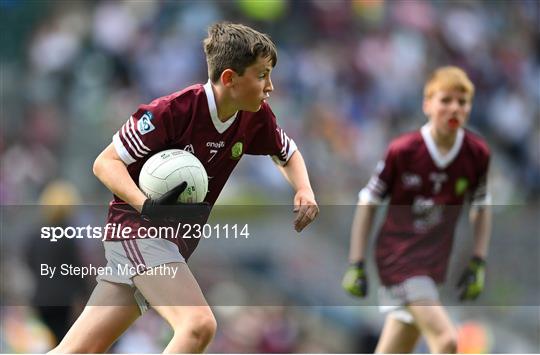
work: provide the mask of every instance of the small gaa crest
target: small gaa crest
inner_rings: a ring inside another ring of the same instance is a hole
[[[461,177],[456,181],[455,186],[455,192],[457,196],[464,194],[467,189],[469,185],[469,183],[468,179],[464,177]]]
[[[236,160],[240,158],[243,152],[243,143],[241,142],[237,142],[232,146],[231,151],[231,158]]]

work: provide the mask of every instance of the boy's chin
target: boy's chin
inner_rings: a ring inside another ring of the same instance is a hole
[[[261,109],[262,105],[262,104],[257,105],[259,106],[255,106],[248,108],[244,109],[244,111],[253,112],[257,112]]]

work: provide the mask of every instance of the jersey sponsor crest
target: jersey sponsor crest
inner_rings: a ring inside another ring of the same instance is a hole
[[[152,123],[153,115],[150,111],[146,111],[139,120],[137,124],[137,127],[140,134],[143,135],[152,131],[156,128],[155,127]]]
[[[417,232],[426,232],[432,228],[441,224],[443,217],[443,207],[435,203],[435,202],[432,198],[420,196],[416,196],[412,205],[413,219],[414,217],[413,224]]]

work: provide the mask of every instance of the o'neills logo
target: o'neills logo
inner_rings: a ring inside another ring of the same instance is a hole
[[[222,148],[225,146],[225,142],[223,141],[219,141],[221,142],[207,142],[206,147],[213,148],[217,149]]]

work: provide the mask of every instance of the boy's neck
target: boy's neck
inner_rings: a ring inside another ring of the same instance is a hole
[[[457,134],[457,133],[447,135],[439,134],[436,130],[434,126],[435,125],[431,125],[430,130],[430,134],[433,139],[438,150],[443,154],[445,154],[449,152],[453,146],[456,140]]]
[[[236,108],[232,103],[232,101],[219,86],[212,83],[211,85],[214,95],[218,118],[221,122],[225,122],[232,118],[238,110]]]

